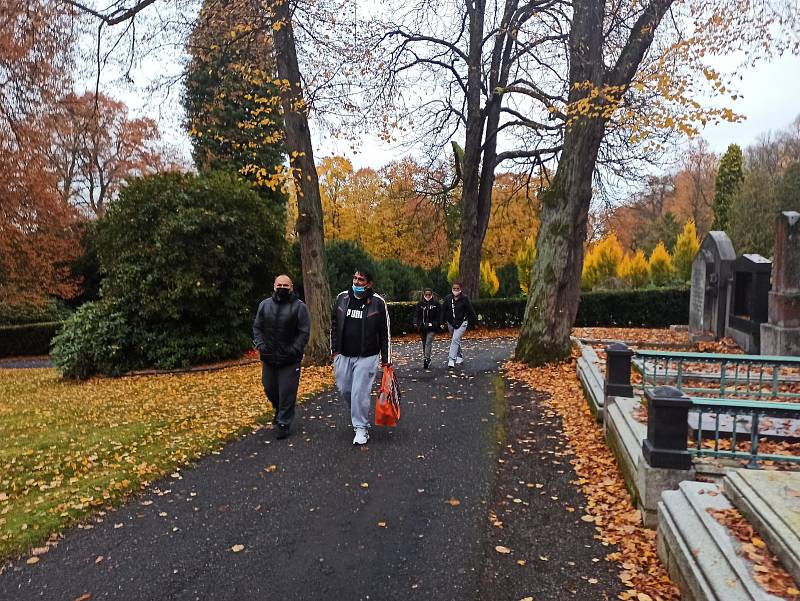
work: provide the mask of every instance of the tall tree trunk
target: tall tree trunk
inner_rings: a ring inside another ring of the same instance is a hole
[[[576,316],[580,295],[580,279],[583,263],[588,211],[592,195],[592,176],[602,135],[602,124],[590,122],[569,130],[565,139],[564,149],[551,186],[542,196],[540,232],[537,241],[537,256],[532,273],[524,319],[514,358],[534,365],[568,357],[570,352],[570,332]]]
[[[481,247],[485,233],[485,227],[482,232],[478,201],[484,120],[481,110],[481,67],[485,9],[485,0],[475,0],[473,4],[468,2],[470,37],[468,57],[467,96],[467,120],[466,124],[463,169],[461,242],[459,266],[459,275],[465,294],[473,298],[478,298],[479,287]]]
[[[499,125],[502,100],[501,94],[493,93],[485,109],[480,110],[480,78],[475,82],[470,81],[468,95],[468,122],[464,164],[464,185],[462,195],[462,222],[460,272],[466,294],[476,299],[479,295],[481,253],[491,214],[493,188],[497,155],[497,129]],[[497,34],[493,49],[489,80],[489,89],[494,90],[507,84],[513,41],[505,34]],[[505,32],[518,4],[518,0],[506,0],[500,32]],[[484,4],[479,4],[475,11],[480,10],[480,39],[476,27],[471,43],[483,45],[482,34],[484,27]],[[470,53],[470,64],[475,65],[475,69],[470,69],[470,74],[480,72],[481,53]],[[470,100],[474,101],[475,113],[471,111]],[[475,118],[471,128],[470,117]]]
[[[539,234],[537,240],[537,256],[532,272],[523,324],[515,352],[515,358],[534,365],[570,356],[570,331],[575,319],[580,296],[580,282],[587,229],[587,219],[592,193],[591,186],[597,155],[604,131],[604,122],[598,117],[575,115],[566,130],[562,152],[551,186],[542,196]],[[586,87],[574,85],[587,82],[599,87],[603,82],[605,74],[602,58],[602,29],[604,0],[573,0],[573,21],[570,39],[570,105],[591,93]]]
[[[600,116],[604,111],[592,111],[587,115],[573,114],[564,137],[563,149],[552,184],[543,196],[536,259],[532,273],[524,320],[515,352],[516,359],[534,365],[569,357],[570,349],[569,335],[577,312],[580,295],[580,282],[587,229],[587,217],[592,195],[592,180],[599,148],[605,133],[606,117]],[[606,85],[622,98],[651,44],[657,27],[674,0],[652,0],[640,14],[614,66],[606,70],[602,52],[605,0],[573,0],[573,15],[570,39],[570,86],[569,101],[571,106],[591,92],[584,84],[588,82],[596,89]]]
[[[305,300],[310,312],[311,326],[310,340],[306,348],[304,363],[319,365],[330,362],[329,337],[330,333],[331,299],[324,248],[323,217],[317,172],[315,166],[311,141],[292,26],[288,0],[283,0],[275,3],[274,14],[273,40],[279,79],[290,82],[288,86],[282,88],[281,101],[284,115],[286,142],[297,191],[298,215],[296,226],[300,242]]]

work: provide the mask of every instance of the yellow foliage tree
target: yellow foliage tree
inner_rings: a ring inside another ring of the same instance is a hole
[[[661,240],[651,254],[649,261],[649,267],[651,280],[654,285],[658,287],[664,286],[670,283],[674,278],[674,269],[671,255]]]
[[[482,260],[480,266],[480,270],[479,293],[481,297],[495,296],[499,289],[499,279],[494,269],[488,260]],[[454,252],[448,267],[447,278],[451,284],[459,278],[460,262],[460,244]]]
[[[460,261],[460,244],[455,250],[452,257],[448,267],[447,276],[448,282],[452,283],[454,281],[459,277]]]
[[[517,252],[515,256],[515,262],[520,288],[523,293],[527,295],[530,283],[531,273],[536,254],[536,240],[534,234],[527,237],[524,244]]]
[[[588,289],[594,288],[611,278],[619,277],[619,269],[624,256],[624,252],[615,234],[611,233],[595,244],[590,250],[585,258],[582,276],[582,287]]]
[[[496,295],[499,289],[499,280],[495,270],[487,259],[480,263],[480,275],[479,288],[481,297],[492,297]]]
[[[645,287],[649,280],[650,274],[647,260],[642,250],[637,250],[633,256],[626,255],[620,267],[620,276],[630,288],[636,289]]]
[[[691,274],[692,262],[700,247],[700,243],[698,238],[695,224],[693,220],[688,220],[682,231],[678,236],[676,240],[674,259],[674,267],[680,281],[685,282],[691,279]]]

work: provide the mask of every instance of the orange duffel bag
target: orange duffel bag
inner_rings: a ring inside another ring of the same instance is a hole
[[[391,427],[396,426],[400,416],[400,399],[401,395],[399,385],[393,367],[389,365],[384,367],[380,388],[376,401],[375,418],[375,425],[389,426]]]

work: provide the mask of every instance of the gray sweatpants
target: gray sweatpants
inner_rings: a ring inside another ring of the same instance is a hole
[[[361,427],[369,427],[369,413],[371,405],[371,391],[377,372],[379,361],[379,355],[364,357],[350,357],[339,354],[334,358],[334,370],[337,387],[342,398],[350,407],[352,427],[356,428]]]
[[[457,358],[463,358],[461,344],[461,340],[467,328],[468,323],[465,321],[457,328],[453,328],[448,322],[448,331],[452,337],[448,355],[449,361],[456,362]]]
[[[267,397],[274,409],[276,418],[278,423],[285,426],[290,426],[294,418],[297,392],[300,378],[300,363],[281,366],[269,365],[262,362],[262,383]]]

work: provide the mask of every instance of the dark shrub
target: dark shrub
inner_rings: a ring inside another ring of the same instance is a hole
[[[364,250],[353,242],[345,240],[336,240],[326,245],[326,257],[331,294],[334,298],[342,291],[351,287],[354,270],[358,267],[371,270],[373,279],[377,279],[378,271],[374,259]]]
[[[59,366],[65,374],[86,377],[91,371],[91,358],[97,359],[94,366],[100,373],[118,373],[132,367],[174,368],[236,356],[250,345],[252,316],[259,301],[271,291],[274,274],[285,270],[285,247],[282,209],[269,204],[233,174],[213,173],[208,175],[166,174],[134,180],[97,224],[97,251],[105,278],[102,284],[103,302],[68,324],[53,351],[61,356]],[[97,337],[101,343],[119,346],[121,355],[116,353],[113,361],[103,360],[82,346],[83,341]],[[60,349],[60,345],[69,343],[76,350]],[[93,318],[100,320],[96,325],[85,324]]]

